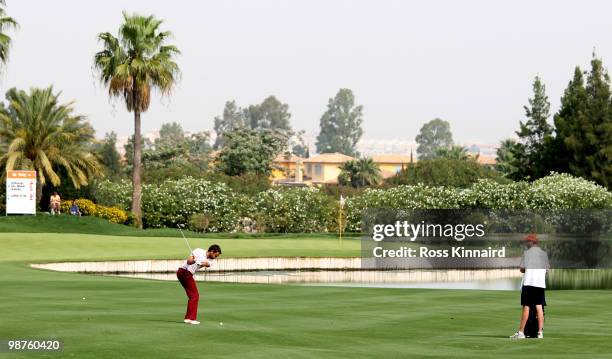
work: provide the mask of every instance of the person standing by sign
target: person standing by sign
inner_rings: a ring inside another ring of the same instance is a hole
[[[51,213],[52,215],[59,214],[60,212],[61,199],[58,193],[54,191],[50,198],[50,203]]]

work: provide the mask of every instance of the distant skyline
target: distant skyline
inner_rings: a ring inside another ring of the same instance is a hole
[[[182,71],[182,79],[172,96],[164,99],[154,96],[150,110],[143,115],[143,133],[157,129],[165,122],[179,122],[188,131],[212,130],[214,117],[222,113],[225,101],[234,99],[242,107],[260,102],[270,94],[289,104],[292,128],[315,135],[328,100],[342,87],[354,90],[357,103],[364,106],[364,139],[413,139],[424,122],[438,117],[450,122],[455,140],[460,143],[495,143],[513,136],[524,113],[534,76],[540,75],[546,85],[553,114],[576,64],[587,70],[593,49],[606,65],[612,64],[612,3],[600,1],[524,1],[502,2],[480,1],[442,1],[414,2],[399,0],[356,1],[242,0],[213,1],[109,0],[98,2],[71,0],[7,0],[7,12],[20,23],[20,29],[10,34],[14,41],[8,64],[3,70],[0,86],[3,93],[9,88],[44,87],[53,84],[56,91],[62,91],[61,101],[76,101],[76,112],[88,116],[99,137],[112,130],[125,137],[133,132],[133,118],[119,101],[111,102],[92,70],[93,54],[101,48],[95,37],[102,31],[117,32],[123,10],[147,15],[152,14],[164,20],[162,29],[174,32],[174,42],[184,54],[177,59]]]

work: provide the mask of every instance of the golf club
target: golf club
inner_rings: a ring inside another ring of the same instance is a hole
[[[193,251],[188,241],[181,228],[181,225],[179,224],[178,223],[177,228],[178,228],[188,247],[190,251],[191,254]]]

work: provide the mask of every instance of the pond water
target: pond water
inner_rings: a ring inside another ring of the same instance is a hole
[[[197,272],[196,281],[238,283],[279,284],[298,285],[387,288],[464,289],[491,290],[520,290],[522,274],[515,269],[487,269],[485,270],[391,270],[383,271],[367,270],[310,270],[219,272]],[[547,289],[612,289],[612,270],[557,270],[550,270],[547,280]],[[125,273],[112,275],[123,277],[170,281],[176,281],[176,273]]]
[[[520,288],[520,274],[517,270],[501,269],[493,270],[422,270],[370,271],[354,270],[344,271],[340,270],[278,271],[213,272],[199,272],[196,276],[196,281],[239,283],[282,284],[321,286],[364,287],[383,288],[421,288],[444,289],[472,289],[495,290],[515,290]],[[176,280],[176,273],[129,273],[115,275],[123,277],[172,281]]]

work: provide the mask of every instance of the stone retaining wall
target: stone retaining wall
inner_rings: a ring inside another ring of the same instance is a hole
[[[217,261],[208,271],[246,271],[269,270],[296,270],[309,269],[332,270],[361,270],[361,258],[301,257],[288,258],[280,257],[273,258],[224,258]],[[132,261],[77,262],[46,263],[40,264],[30,264],[34,268],[68,272],[95,273],[161,273],[174,272],[185,260],[134,260]]]
[[[490,263],[484,258],[477,258],[467,261],[460,261],[454,266],[448,262],[446,266],[436,265],[427,261],[416,261],[408,266],[402,262],[392,263],[381,266],[376,266],[376,259],[371,258],[363,259],[358,257],[346,258],[322,257],[272,257],[268,258],[221,258],[208,271],[217,272],[264,271],[289,270],[372,270],[453,268],[460,269],[517,269],[521,258],[507,258],[497,259]],[[133,260],[127,261],[70,262],[30,264],[34,268],[68,272],[93,273],[164,273],[175,272],[185,260]]]

